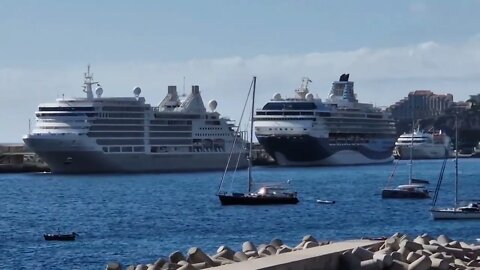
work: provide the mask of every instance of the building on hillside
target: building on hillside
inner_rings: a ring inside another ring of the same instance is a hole
[[[436,116],[444,114],[447,109],[454,105],[452,94],[435,94],[429,90],[415,90],[414,92],[410,92],[408,96],[390,106],[387,110],[390,111],[395,120],[405,120],[418,119]]]
[[[476,102],[478,104],[480,104],[480,94],[475,94],[477,95],[470,95],[469,101],[470,100]]]

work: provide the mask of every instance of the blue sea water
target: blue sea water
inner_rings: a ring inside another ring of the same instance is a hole
[[[475,243],[480,236],[480,221],[433,221],[428,211],[432,200],[381,200],[380,189],[384,187],[393,168],[393,164],[364,166],[288,168],[280,167],[255,167],[253,174],[256,181],[283,181],[288,179],[299,194],[301,202],[297,205],[267,206],[221,206],[215,194],[222,172],[162,174],[110,175],[58,175],[34,173],[0,175],[0,269],[104,269],[107,262],[118,261],[125,265],[152,262],[177,250],[185,253],[189,247],[197,246],[209,253],[214,253],[218,246],[224,244],[238,250],[242,242],[250,240],[257,244],[269,242],[273,238],[279,238],[290,245],[296,245],[304,235],[310,234],[320,240],[340,240],[367,237],[389,236],[399,231],[414,236],[424,233],[434,235],[445,234],[455,239]],[[460,159],[460,198],[479,198],[480,159]],[[414,176],[432,180],[429,189],[434,190],[442,161],[438,160],[415,161]],[[449,206],[453,204],[453,189],[454,163],[449,160],[439,198],[439,205]],[[57,231],[65,232],[76,231],[80,236],[75,242],[48,242],[43,240],[43,233]],[[400,161],[393,181],[395,185],[406,183],[409,169],[407,161]],[[246,190],[246,171],[240,171],[232,186],[238,190]],[[335,204],[328,205],[316,203],[316,199],[336,200]],[[229,188],[230,176],[223,187]]]

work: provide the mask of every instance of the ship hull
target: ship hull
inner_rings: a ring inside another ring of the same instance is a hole
[[[402,190],[394,189],[383,189],[381,194],[382,198],[387,199],[426,199],[430,198],[429,194],[424,192],[415,192]]]
[[[480,212],[466,212],[460,211],[453,209],[443,209],[441,210],[431,210],[432,216],[434,220],[438,220],[457,219],[480,219]]]
[[[402,146],[396,146],[396,150],[400,159],[406,160],[410,159],[411,152],[412,154],[412,159],[441,159],[445,158],[445,154],[446,148],[442,145],[422,145],[413,147],[412,151],[410,151],[410,146],[404,145]],[[446,157],[450,157],[452,154],[449,150]]]
[[[41,159],[47,163],[52,173],[63,174],[111,173],[142,173],[165,172],[201,171],[218,170],[224,170],[228,161],[229,153],[219,152],[181,153],[107,153],[84,146],[80,141],[74,148],[67,144],[63,147],[58,146],[67,140],[27,139],[23,140]],[[248,162],[246,158],[246,154],[241,154],[242,156],[239,161],[238,168],[244,168],[248,167]],[[230,169],[234,169],[239,155],[233,154],[229,166]]]
[[[283,197],[255,196],[241,195],[243,196],[227,195],[218,195],[219,198],[222,205],[270,205],[293,204],[297,204],[299,201],[297,197]]]
[[[257,136],[258,141],[272,157],[276,160],[279,165],[286,166],[322,166],[345,165],[356,165],[386,163],[393,161],[392,153],[394,138],[388,139],[378,139],[378,141],[372,141],[368,144],[330,144],[328,138],[317,138],[307,135],[302,135],[298,136]]]

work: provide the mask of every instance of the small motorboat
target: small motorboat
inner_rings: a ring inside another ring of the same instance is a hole
[[[74,241],[78,235],[77,233],[73,232],[69,234],[59,234],[61,233],[53,234],[44,234],[44,239],[47,241]]]
[[[317,203],[324,204],[333,204],[336,202],[332,200],[325,200],[317,199],[317,201],[316,199]]]

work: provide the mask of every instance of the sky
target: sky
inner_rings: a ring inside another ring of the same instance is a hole
[[[256,107],[262,107],[276,92],[285,97],[292,96],[304,76],[311,78],[310,92],[323,99],[327,97],[332,81],[337,80],[342,73],[349,73],[359,100],[381,106],[388,106],[407,96],[410,91],[424,88],[439,94],[452,93],[455,101],[466,100],[470,95],[480,93],[480,15],[480,0],[455,1],[443,0],[418,1],[298,0],[219,0],[133,1],[111,0],[96,1],[26,0],[1,0],[0,8],[0,143],[17,143],[28,130],[29,119],[34,123],[34,113],[40,103],[52,102],[61,97],[82,97],[83,73],[89,63],[96,79],[100,82],[104,90],[104,96],[133,96],[132,91],[138,85],[149,104],[156,105],[165,97],[168,85],[176,85],[182,94],[184,81],[187,95],[192,84],[199,85],[205,103],[212,99],[218,100],[218,113],[238,120],[253,75],[257,76],[257,88]]]

